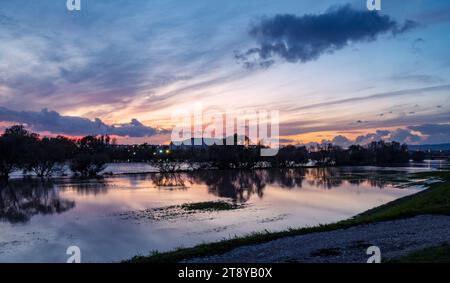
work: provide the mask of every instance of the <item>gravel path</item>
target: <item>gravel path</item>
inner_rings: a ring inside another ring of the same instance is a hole
[[[350,262],[361,263],[366,262],[370,255],[366,255],[367,248],[374,245],[380,247],[382,259],[394,258],[418,250],[445,242],[450,242],[450,216],[424,215],[412,218],[357,226],[351,228],[284,238],[257,245],[239,247],[221,255],[189,260],[189,262],[216,263],[246,263],[299,262],[319,263],[334,262]]]

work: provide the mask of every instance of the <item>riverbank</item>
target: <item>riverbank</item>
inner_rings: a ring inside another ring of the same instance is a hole
[[[371,255],[367,255],[367,249],[372,246],[380,248],[380,257],[384,262],[401,257],[407,256],[411,253],[443,243],[450,239],[450,216],[436,215],[420,215],[415,217],[397,220],[377,222],[371,224],[359,225],[345,229],[341,229],[325,232],[313,233],[297,236],[282,238],[261,244],[239,247],[224,254],[212,256],[195,258],[185,261],[191,263],[275,263],[292,262],[303,263],[365,263]]]
[[[76,177],[66,163],[57,174],[45,177],[45,180],[70,179],[76,178],[81,179],[96,178],[111,177],[111,176],[153,174],[157,173],[166,174],[170,174],[212,171],[221,171],[221,169],[208,168],[208,169],[203,168],[199,165],[191,166],[186,163],[181,163],[179,169],[175,172],[161,172],[157,167],[153,166],[149,163],[143,162],[119,162],[115,163],[107,163],[106,168],[95,177]],[[320,166],[312,164],[307,164],[299,166],[287,167],[273,167],[268,164],[262,165],[253,169],[231,168],[226,170],[248,170],[246,171],[268,169],[277,170],[300,169],[327,168],[373,168],[379,170],[383,168],[399,170],[405,169],[407,171],[413,168],[417,171],[421,170],[425,171],[434,170],[450,170],[450,163],[446,160],[427,160],[423,162],[410,162],[406,164],[386,165],[385,167],[381,166]],[[16,170],[10,174],[10,180],[14,180],[26,178],[33,178],[40,179],[35,173],[31,172],[24,173],[23,170]]]
[[[376,208],[367,211],[350,219],[331,224],[289,230],[275,233],[265,232],[254,233],[250,235],[208,244],[199,245],[192,248],[182,249],[164,253],[154,253],[148,256],[137,256],[126,262],[177,262],[220,255],[224,254],[240,247],[257,245],[288,237],[292,237],[305,235],[313,233],[324,233],[339,230],[343,230],[358,226],[388,221],[411,218],[420,215],[450,215],[450,172],[430,172],[428,173],[418,173],[414,175],[414,179],[419,183],[428,187],[428,189],[414,195],[402,198]],[[443,182],[428,184],[425,180],[435,179],[438,178]],[[443,243],[436,243],[437,246]],[[237,261],[245,261],[242,259]]]

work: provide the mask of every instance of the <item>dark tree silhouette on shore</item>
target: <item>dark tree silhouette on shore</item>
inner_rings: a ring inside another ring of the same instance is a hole
[[[29,132],[21,125],[9,127],[0,138],[0,179],[7,180],[12,172],[19,170],[33,173],[42,179],[50,177],[68,166],[76,176],[85,177],[94,177],[104,170],[108,162],[147,162],[155,166],[162,172],[173,173],[185,168],[182,164],[193,170],[222,169],[253,169],[270,167],[275,168],[290,168],[301,167],[310,161],[316,165],[325,167],[332,166],[373,165],[377,166],[409,163],[410,158],[416,161],[423,161],[428,155],[423,152],[409,152],[407,145],[394,142],[377,141],[366,145],[352,145],[347,149],[331,144],[320,145],[308,150],[306,147],[289,145],[281,148],[276,156],[264,157],[260,155],[262,145],[251,145],[250,140],[244,136],[240,144],[237,135],[233,135],[235,145],[189,146],[172,149],[168,146],[154,146],[146,144],[129,146],[114,144],[109,136],[87,136],[80,139],[71,139],[60,136],[55,138],[47,137],[41,137],[37,134]]]
[[[109,160],[108,152],[108,148],[110,144],[110,138],[107,136],[102,136],[98,137],[92,136],[87,136],[76,142],[77,148],[75,156],[72,158],[70,166],[71,170],[77,175],[84,177],[93,177],[98,175],[101,171],[105,169],[106,164]]]
[[[10,174],[14,171],[24,167],[33,154],[30,148],[30,145],[36,142],[38,138],[38,135],[27,131],[23,126],[13,126],[5,130],[4,134],[0,138],[0,179],[8,179]]]
[[[411,155],[411,159],[416,162],[423,162],[425,160],[426,156],[425,152],[421,151],[413,151]]]
[[[46,177],[51,177],[54,173],[62,171],[66,160],[72,156],[76,149],[75,144],[66,138],[61,136],[54,138],[45,137],[40,140],[36,140],[30,144],[28,150],[31,151],[28,158],[25,163],[25,168],[28,170],[33,172],[42,179]]]

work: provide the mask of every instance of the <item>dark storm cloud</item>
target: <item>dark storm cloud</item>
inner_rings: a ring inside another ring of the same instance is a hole
[[[58,113],[54,111],[48,111],[46,108],[39,112],[25,111],[14,111],[0,106],[0,121],[27,124],[32,130],[41,132],[46,131],[57,134],[72,135],[78,136],[87,135],[96,135],[105,134],[121,136],[136,137],[142,137],[151,136],[162,132],[152,127],[147,127],[135,119],[128,123],[116,125],[107,125],[98,118],[93,121],[82,117],[62,116]]]
[[[407,32],[413,29],[418,25],[416,21],[408,20],[401,24],[386,15],[381,15],[377,12],[353,9],[350,5],[346,5],[328,9],[325,13],[318,15],[309,14],[301,16],[286,14],[280,14],[273,17],[265,18],[251,28],[249,33],[257,42],[259,46],[243,52],[236,52],[235,58],[247,67],[268,67],[274,62],[273,58],[276,55],[289,62],[307,62],[318,58],[325,53],[332,53],[345,47],[352,42],[367,42],[376,40],[377,36],[384,33],[391,33],[393,36]]]

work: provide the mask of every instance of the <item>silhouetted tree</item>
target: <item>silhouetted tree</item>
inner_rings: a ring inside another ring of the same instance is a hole
[[[311,159],[315,161],[317,165],[322,166],[332,166],[337,165],[336,163],[337,151],[343,150],[339,147],[331,144],[327,144],[319,147],[318,147],[316,151],[310,153]]]
[[[98,175],[102,171],[106,168],[106,164],[108,161],[107,155],[100,153],[96,153],[92,154],[88,153],[80,153],[75,156],[72,160],[70,165],[70,169],[77,175],[84,177],[94,177]]]
[[[290,145],[280,149],[277,155],[269,159],[271,163],[272,167],[294,167],[306,164],[309,160],[309,155],[306,147],[297,147]]]
[[[368,149],[373,153],[375,158],[374,163],[379,165],[386,164],[404,163],[409,161],[409,155],[406,143],[402,145],[397,142],[391,142],[387,143],[383,141],[379,141],[377,142],[373,142],[369,145]]]
[[[416,162],[423,162],[425,160],[426,156],[425,152],[421,151],[415,151],[411,153],[411,159]]]
[[[17,125],[6,129],[4,133],[0,138],[0,179],[8,179],[10,174],[14,171],[22,168],[27,160],[32,154],[30,150],[29,145],[37,141],[39,136],[26,130],[23,126]]]
[[[56,138],[48,138],[46,137],[41,140],[37,140],[29,145],[29,149],[31,152],[25,163],[26,164],[25,168],[30,171],[34,172],[39,178],[50,177],[56,172],[62,170],[66,160],[71,157],[76,148],[75,144],[66,138],[60,136]]]
[[[100,172],[104,170],[109,159],[107,152],[110,144],[110,138],[107,136],[101,136],[97,137],[93,136],[86,136],[77,142],[77,152],[74,157],[71,161],[70,167],[73,172],[77,175],[81,175],[83,177],[90,177],[97,176]]]
[[[366,165],[371,163],[372,161],[368,149],[360,145],[353,145],[348,148],[349,162],[350,164],[359,165]]]

